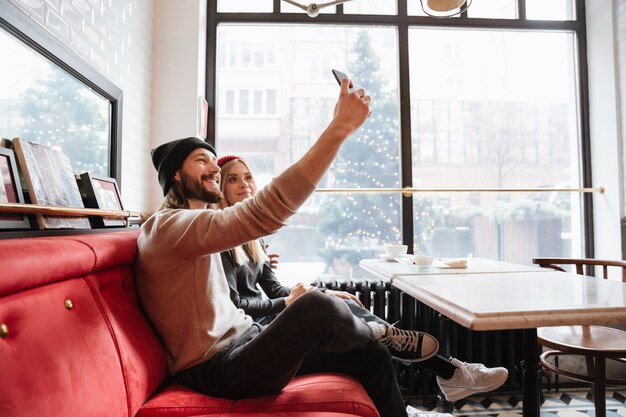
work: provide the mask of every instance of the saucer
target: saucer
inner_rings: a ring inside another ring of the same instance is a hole
[[[396,259],[400,258],[405,259],[403,258],[407,258],[411,255],[394,256],[392,256],[385,254],[380,254],[379,257],[384,260],[389,262],[393,262],[397,260]]]
[[[467,269],[467,265],[468,263],[466,259],[453,259],[439,258],[435,260],[433,265],[439,269]]]

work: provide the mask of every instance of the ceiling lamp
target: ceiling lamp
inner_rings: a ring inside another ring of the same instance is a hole
[[[421,7],[425,14],[432,17],[443,18],[452,17],[462,13],[468,9],[473,0],[427,0],[424,6],[424,0],[420,0]]]
[[[304,5],[293,0],[282,0],[288,3],[305,11],[309,17],[315,17],[319,15],[321,9],[326,7],[344,3],[352,0],[336,0],[324,3],[311,3],[307,5]]]

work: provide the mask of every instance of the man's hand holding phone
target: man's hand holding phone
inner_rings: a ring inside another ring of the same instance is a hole
[[[344,73],[340,71],[333,69],[331,70],[335,78],[340,86],[343,79],[349,79],[349,77]],[[351,81],[350,80],[349,91],[349,92],[353,92],[354,91],[354,87]]]
[[[345,73],[336,70],[332,70],[333,74],[340,85],[341,89],[338,102],[335,107],[334,120],[336,122],[343,121],[339,123],[350,130],[348,135],[352,133],[368,118],[371,113],[371,108],[369,105],[371,99],[362,88],[354,90],[352,83]]]

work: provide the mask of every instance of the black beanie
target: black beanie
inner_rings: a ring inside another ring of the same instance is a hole
[[[208,143],[196,137],[189,137],[172,141],[161,145],[155,148],[151,152],[152,162],[158,173],[158,179],[163,191],[164,196],[167,194],[172,180],[177,171],[182,165],[187,156],[193,151],[198,148],[204,148],[216,155],[215,149]]]

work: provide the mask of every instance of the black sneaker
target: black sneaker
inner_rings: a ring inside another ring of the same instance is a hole
[[[403,362],[419,362],[430,358],[436,354],[439,348],[438,340],[429,334],[417,331],[411,331],[396,328],[394,325],[389,325],[385,334],[379,341],[387,346],[392,356],[393,357]]]

